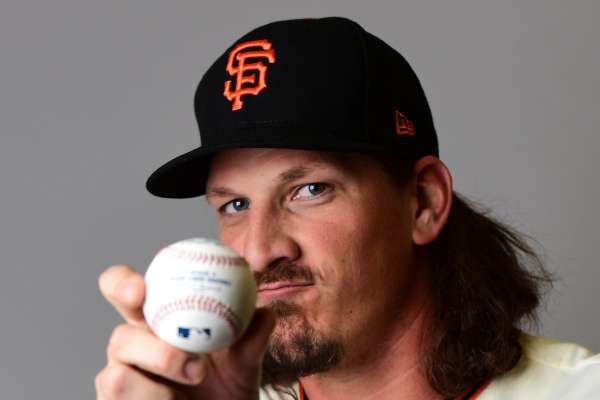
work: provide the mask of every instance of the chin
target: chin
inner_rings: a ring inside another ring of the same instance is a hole
[[[290,316],[278,318],[275,327],[271,336],[272,340],[277,342],[287,347],[292,345],[297,337],[304,332],[311,330],[303,317],[299,316]]]
[[[270,339],[264,361],[265,377],[269,382],[282,384],[291,382],[298,378],[326,371],[338,365],[344,353],[342,344],[333,338],[328,337],[311,326],[302,315],[292,315],[290,316],[280,317]]]

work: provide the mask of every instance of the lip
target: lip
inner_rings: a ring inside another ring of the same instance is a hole
[[[259,286],[257,292],[261,297],[277,297],[293,293],[294,292],[302,290],[313,285],[313,283],[309,282],[275,282],[271,283],[265,284]]]

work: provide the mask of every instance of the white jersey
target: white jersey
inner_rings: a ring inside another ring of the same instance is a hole
[[[595,355],[587,349],[576,344],[564,343],[541,337],[524,334],[521,339],[523,350],[523,357],[513,369],[501,376],[494,379],[472,399],[483,400],[588,400],[600,399],[600,354]],[[294,398],[303,399],[298,392],[299,384],[289,388],[295,396],[280,394],[269,389],[261,391],[260,400],[289,400]]]
[[[509,372],[493,380],[486,390],[481,393],[477,400],[521,399],[534,400],[587,400],[600,399],[600,354],[595,355],[588,350],[578,345],[570,343],[563,343],[546,338],[524,335],[522,341],[524,354],[519,363]]]

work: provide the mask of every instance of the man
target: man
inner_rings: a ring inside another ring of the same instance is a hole
[[[579,346],[555,342],[521,333],[521,321],[534,318],[543,289],[551,281],[536,256],[516,232],[480,213],[453,192],[450,173],[438,157],[437,138],[428,104],[415,74],[401,55],[352,21],[338,17],[275,22],[255,29],[236,42],[212,65],[199,84],[194,103],[203,145],[165,164],[150,177],[146,187],[157,196],[181,198],[205,195],[218,219],[221,240],[245,257],[253,268],[259,290],[256,316],[244,336],[226,351],[196,357],[169,346],[151,333],[140,312],[144,296],[143,278],[127,266],[110,267],[100,278],[101,291],[127,321],[112,334],[107,350],[108,363],[95,380],[99,399],[311,399],[594,399],[600,377],[600,359]]]

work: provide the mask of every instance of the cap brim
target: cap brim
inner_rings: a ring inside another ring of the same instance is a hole
[[[375,145],[355,142],[336,143],[319,142],[317,138],[314,142],[305,138],[299,143],[293,143],[288,140],[280,145],[274,144],[272,140],[263,142],[255,140],[243,143],[229,143],[222,145],[206,147],[200,147],[176,157],[159,168],[149,177],[146,183],[147,190],[155,196],[169,198],[189,198],[201,196],[206,193],[206,187],[211,161],[214,155],[223,150],[238,148],[277,148],[359,153],[396,153],[402,156],[404,152],[390,146]]]
[[[217,149],[207,149],[200,147],[179,156],[166,163],[153,172],[147,180],[146,185],[147,190],[155,196],[169,198],[190,198],[200,196],[204,194],[211,158],[216,153]]]

